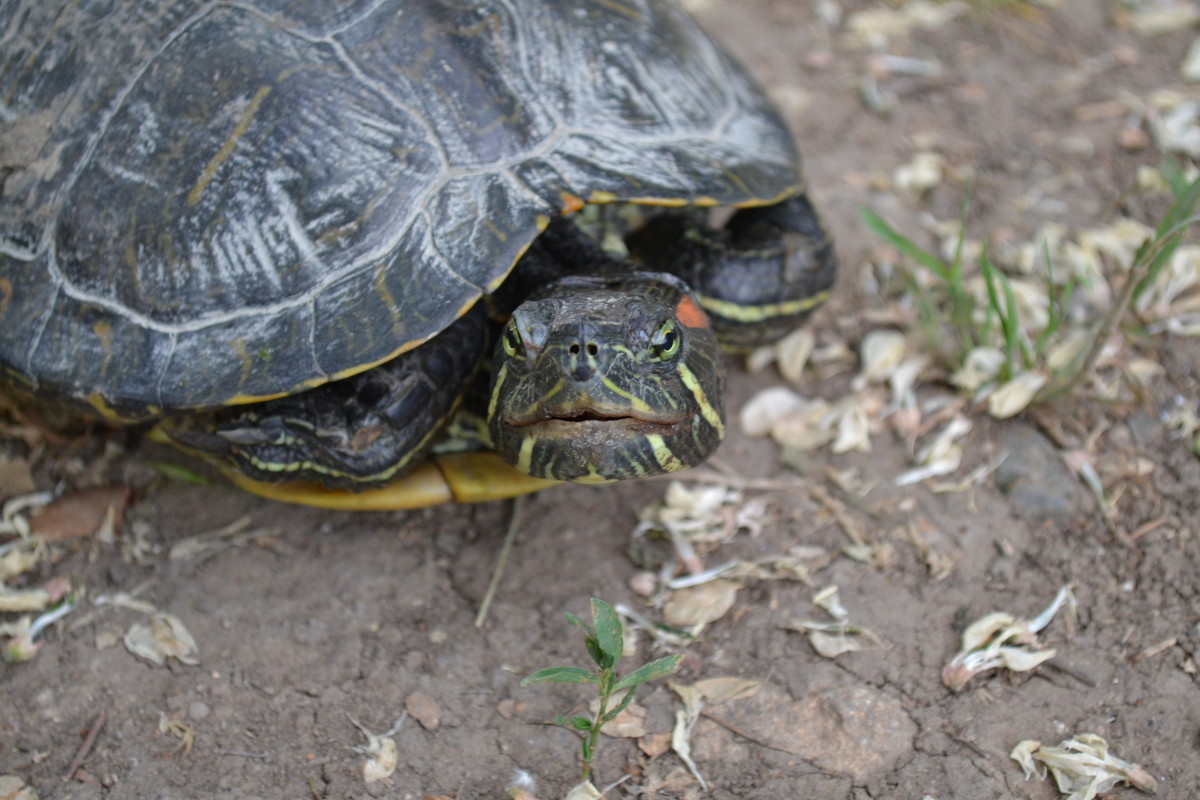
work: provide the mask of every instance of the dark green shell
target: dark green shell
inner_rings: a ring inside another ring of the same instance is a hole
[[[800,168],[788,133],[757,87],[674,3],[666,0],[403,0],[198,2],[194,0],[0,0],[0,377],[123,417],[228,404],[289,393],[367,368],[436,334],[503,278],[547,220],[582,200],[739,204],[767,201],[797,189]]]

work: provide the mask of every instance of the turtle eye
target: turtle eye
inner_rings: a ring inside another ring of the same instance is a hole
[[[674,357],[679,351],[681,338],[674,321],[666,321],[658,329],[651,338],[649,350],[651,358],[660,361],[665,361]]]
[[[509,358],[516,359],[523,359],[525,350],[522,338],[514,319],[505,328],[502,338],[502,344],[504,351]]]

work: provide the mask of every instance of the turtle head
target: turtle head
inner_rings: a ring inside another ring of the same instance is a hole
[[[720,348],[705,315],[681,280],[662,273],[630,273],[604,276],[574,276],[556,281],[515,310],[495,349],[488,415],[491,435],[497,452],[520,470],[536,477],[592,484],[680,470],[701,463],[718,447],[724,432],[724,372]]]

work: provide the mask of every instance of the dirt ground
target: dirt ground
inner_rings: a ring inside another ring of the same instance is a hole
[[[809,453],[800,471],[783,467],[779,447],[732,428],[717,464],[742,479],[772,481],[770,489],[743,492],[766,506],[761,531],[735,534],[703,556],[705,564],[771,557],[797,545],[822,551],[809,581],[744,579],[731,609],[686,647],[656,646],[642,634],[637,659],[684,652],[680,683],[730,675],[762,682],[756,696],[707,707],[692,732],[692,755],[709,788],[702,790],[673,751],[651,757],[632,739],[605,739],[596,762],[598,786],[629,776],[609,797],[720,798],[1054,798],[1053,782],[1027,781],[1009,753],[1021,739],[1054,744],[1082,731],[1103,735],[1117,756],[1147,767],[1164,798],[1200,795],[1200,541],[1195,537],[1200,460],[1163,425],[1164,412],[1197,403],[1197,343],[1168,335],[1141,339],[1138,351],[1166,368],[1149,389],[1127,402],[1070,401],[999,423],[975,412],[959,477],[1008,453],[1008,468],[961,491],[935,492],[928,482],[898,489],[894,478],[910,467],[907,449],[885,428],[875,432],[870,453]],[[629,587],[641,568],[629,555],[638,510],[664,496],[665,481],[551,489],[529,499],[516,544],[485,627],[473,623],[501,546],[510,506],[500,503],[402,513],[337,513],[276,505],[222,487],[150,478],[147,447],[93,469],[82,451],[54,447],[33,464],[40,488],[78,489],[96,482],[130,480],[139,494],[111,545],[89,538],[59,546],[60,558],[21,579],[30,586],[60,574],[87,588],[87,602],[48,632],[33,661],[0,666],[0,774],[18,775],[42,798],[500,798],[524,774],[540,799],[562,797],[578,778],[576,738],[547,722],[588,702],[580,686],[519,687],[521,676],[544,666],[585,663],[581,639],[562,614],[585,615],[592,595],[662,618]],[[813,196],[835,234],[843,269],[835,298],[810,321],[819,343],[858,343],[885,307],[866,278],[865,259],[879,247],[858,221],[856,206],[867,204],[916,237],[922,213],[954,220],[971,171],[971,233],[1029,238],[1046,221],[1086,227],[1126,214],[1153,224],[1165,206],[1134,196],[1137,167],[1158,164],[1163,156],[1104,103],[1184,87],[1178,71],[1196,28],[1149,36],[1130,31],[1113,0],[1067,0],[1058,8],[1013,4],[890,37],[884,51],[942,65],[933,75],[892,73],[877,81],[894,102],[888,114],[866,108],[859,87],[871,53],[849,39],[847,20],[870,3],[697,0],[690,5],[707,28],[748,63],[784,108],[803,151]],[[1032,672],[988,671],[954,695],[940,679],[966,625],[992,610],[1033,617],[1067,584],[1073,584],[1078,614],[1060,613],[1041,637],[1058,655]],[[129,653],[120,639],[144,614],[94,601],[128,592],[179,618],[197,642],[200,664],[155,666]],[[883,646],[824,659],[788,621],[821,617],[810,598],[835,584],[853,623],[878,633]],[[403,714],[411,714],[393,735],[399,762],[388,782],[364,783],[357,721],[380,734]],[[952,175],[920,199],[883,181],[921,149],[941,153]],[[246,518],[259,536],[205,558],[168,558],[172,544]],[[661,681],[641,690],[647,750],[672,730],[680,699]],[[1110,520],[1060,456],[1078,448],[1092,453],[1115,511]],[[809,372],[796,389],[805,395],[837,398],[849,392],[854,366],[834,375]],[[772,369],[750,375],[733,365],[731,409],[781,378]],[[873,553],[863,561],[842,554],[854,529]],[[105,722],[81,763],[72,760],[101,712]],[[29,449],[11,440],[2,452],[24,458]],[[833,27],[819,10],[842,11]]]

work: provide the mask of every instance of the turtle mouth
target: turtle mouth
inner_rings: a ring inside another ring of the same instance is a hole
[[[513,428],[542,432],[555,432],[564,434],[574,431],[602,429],[608,430],[623,429],[635,432],[673,427],[684,420],[679,417],[654,417],[636,414],[630,410],[608,411],[589,408],[583,408],[557,412],[534,418],[510,421]]]

